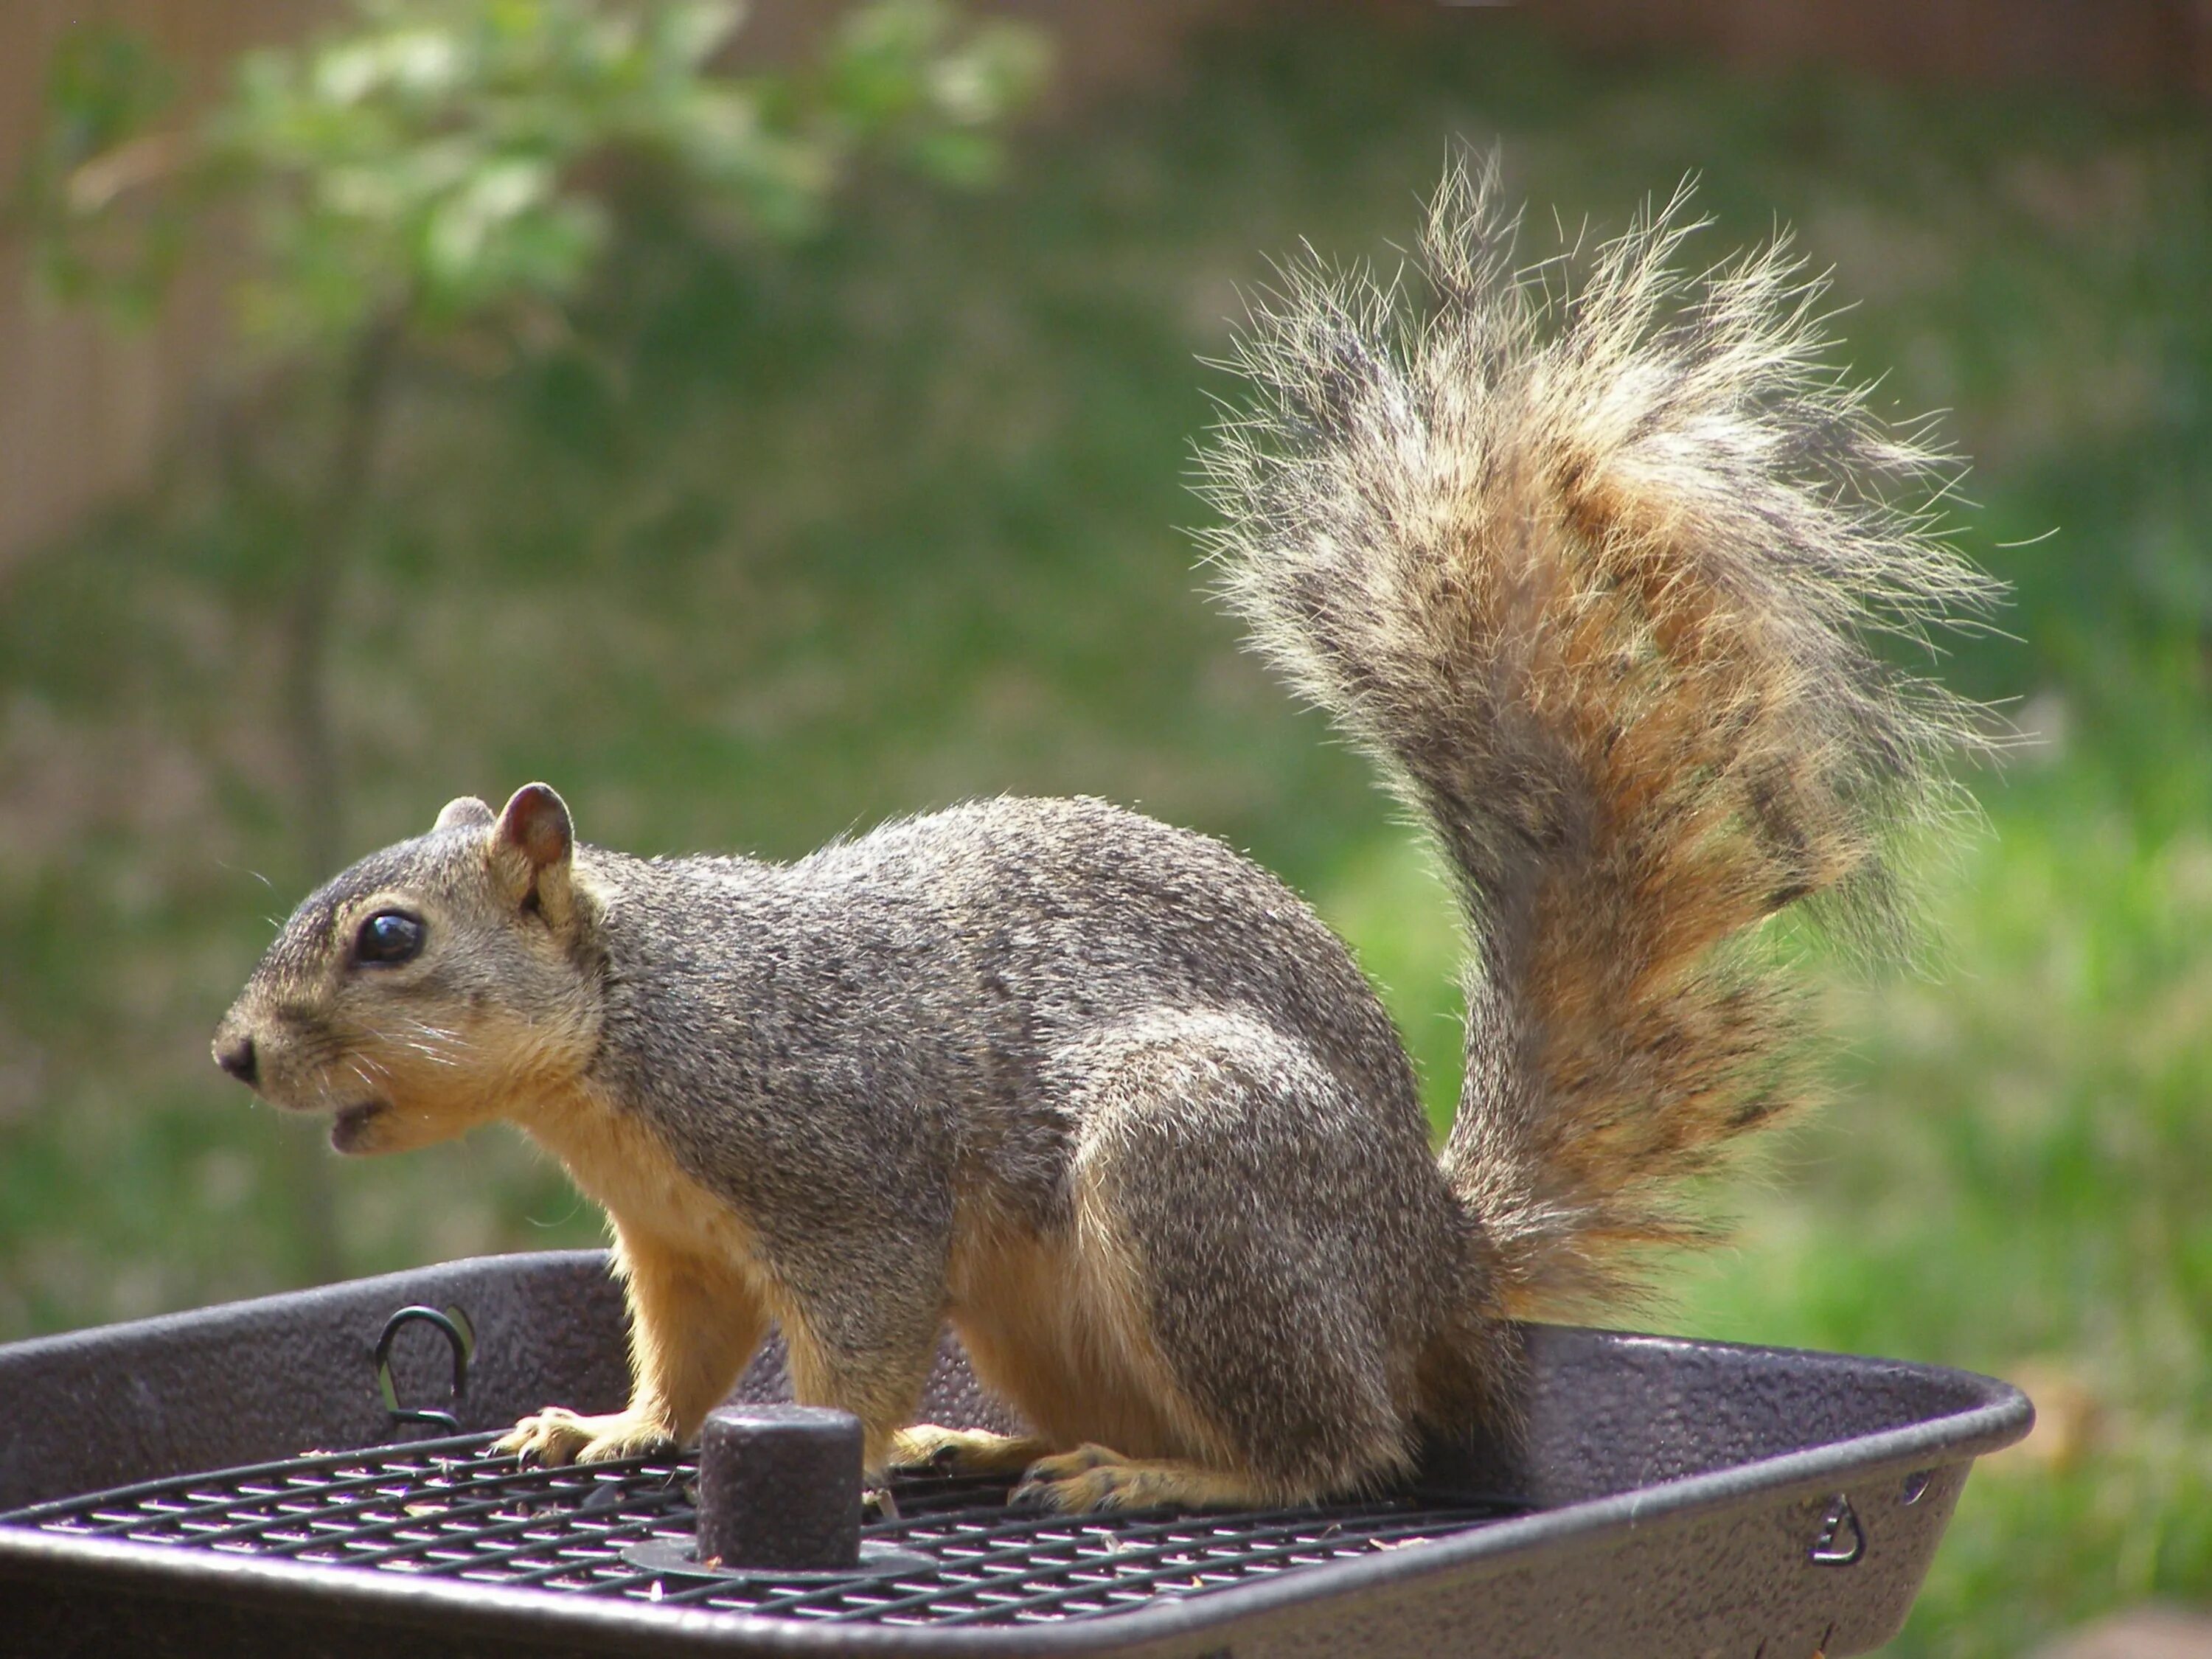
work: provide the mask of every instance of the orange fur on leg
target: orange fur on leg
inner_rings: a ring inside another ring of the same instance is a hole
[[[725,1396],[761,1340],[768,1322],[767,1304],[750,1277],[728,1266],[671,1250],[657,1240],[617,1224],[617,1264],[624,1279],[630,1314],[633,1392],[630,1405],[621,1413],[586,1417],[554,1406],[525,1419],[495,1448],[555,1464],[604,1461],[635,1455],[656,1445],[694,1439],[706,1414]]]

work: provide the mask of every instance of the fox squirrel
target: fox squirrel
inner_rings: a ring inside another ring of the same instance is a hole
[[[1511,1433],[1519,1382],[1513,1317],[1622,1289],[1640,1249],[1698,1234],[1669,1189],[1791,1103],[1785,977],[1748,940],[1762,919],[1804,899],[1846,921],[1884,909],[1892,832],[1944,805],[1943,751],[1975,742],[1971,708],[1875,654],[1866,635],[1945,622],[1991,598],[1993,586],[1887,493],[1941,475],[1943,459],[1872,419],[1863,393],[1822,367],[1810,284],[1779,247],[1688,279],[1673,263],[1688,224],[1680,199],[1598,251],[1577,291],[1516,267],[1492,178],[1458,170],[1435,198],[1419,261],[1429,302],[1308,263],[1257,315],[1238,352],[1257,395],[1210,443],[1211,553],[1260,647],[1368,750],[1446,854],[1470,933],[1464,1090],[1442,1156],[1431,1151],[1408,1056],[1349,951],[1285,885],[1219,842],[1090,799],[981,801],[893,823],[783,866],[732,856],[643,860],[581,844],[551,787],[447,805],[428,833],[368,857],[302,902],[217,1030],[217,1062],[280,1106],[329,1110],[341,1152],[398,1152],[502,1118],[546,1147],[609,1216],[632,1320],[633,1401],[605,1417],[542,1410],[501,1443],[549,1462],[611,1458],[694,1435],[776,1321],[798,1399],[856,1413],[872,1472],[926,1462],[1021,1474],[1017,1500],[1059,1509],[1307,1501],[1402,1476],[1425,1434]],[[942,1324],[951,1322],[980,1376],[1027,1420],[1022,1437],[911,1425]]]

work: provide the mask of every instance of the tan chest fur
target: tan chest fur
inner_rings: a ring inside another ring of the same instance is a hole
[[[685,1174],[649,1129],[591,1090],[580,1088],[547,1097],[514,1117],[524,1130],[559,1160],[580,1191],[607,1212],[627,1241],[749,1272],[757,1270],[757,1237],[742,1217]]]

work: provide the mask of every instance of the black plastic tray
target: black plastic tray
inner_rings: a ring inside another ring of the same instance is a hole
[[[2017,1389],[1963,1372],[1877,1360],[1551,1327],[1525,1328],[1534,1383],[1527,1449],[1510,1468],[1437,1462],[1402,1504],[1421,1525],[1328,1509],[1310,1517],[1223,1517],[1223,1528],[1291,1540],[1249,1570],[1194,1571],[1185,1586],[1027,1623],[830,1623],[813,1614],[521,1588],[58,1530],[68,1499],[194,1474],[402,1440],[372,1361],[388,1316],[404,1305],[462,1310],[475,1340],[465,1396],[449,1402],[451,1353],[427,1323],[407,1327],[391,1345],[392,1391],[403,1406],[447,1407],[464,1432],[499,1428],[550,1400],[592,1411],[617,1406],[626,1389],[620,1297],[598,1252],[483,1259],[0,1348],[0,1652],[381,1655],[412,1649],[484,1655],[744,1653],[1233,1655],[1729,1656],[1784,1659],[1867,1652],[1901,1626],[1974,1457],[2020,1438],[2033,1414]],[[925,1412],[939,1421],[1005,1426],[948,1342]],[[1185,1518],[1135,1517],[1122,1552],[1183,1547]],[[768,1352],[738,1391],[756,1400],[783,1395],[780,1353]],[[1334,1547],[1370,1520],[1383,1535],[1349,1553]],[[1477,1492],[1508,1503],[1473,1517],[1463,1498]]]

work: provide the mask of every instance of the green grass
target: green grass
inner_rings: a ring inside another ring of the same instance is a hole
[[[2050,741],[1975,781],[1990,819],[1934,900],[1950,956],[1933,974],[1868,981],[1821,967],[1839,1097],[1726,1194],[1744,1224],[1729,1251],[1675,1269],[1655,1322],[1715,1336],[1848,1348],[2058,1378],[2097,1407],[2074,1461],[2013,1457],[1977,1476],[1899,1653],[1994,1656],[2130,1598],[2212,1598],[2212,179],[2200,119],[2033,96],[1907,91],[1824,74],[1761,83],[1679,65],[1571,60],[1491,13],[1466,9],[1421,23],[1270,25],[1200,52],[1173,92],[1127,101],[1032,143],[1007,189],[969,200],[878,186],[816,248],[734,264],[641,224],[596,313],[611,348],[556,358],[489,398],[434,375],[411,382],[377,548],[344,591],[337,665],[350,839],[362,849],[424,827],[445,798],[546,777],[564,790],[587,838],[641,852],[733,846],[785,855],[889,815],[999,790],[1098,793],[1225,836],[1283,871],[1350,935],[1390,994],[1440,1109],[1455,1083],[1455,936],[1441,891],[1354,760],[1245,659],[1192,574],[1187,465],[1238,295],[1302,235],[1342,256],[1392,258],[1453,140],[1498,140],[1542,252],[1552,220],[1604,229],[1697,170],[1713,258],[1787,220],[1847,301],[1848,356],[1976,458],[1962,542],[2018,586],[2007,639],[1966,640],[1942,672],[1977,696],[2008,696]],[[0,617],[0,1338],[296,1285],[310,1258],[293,1182],[299,1134],[213,1073],[206,1034],[311,872],[287,867],[272,592],[295,529],[266,506],[213,491],[183,481],[15,574]],[[470,1252],[595,1242],[598,1218],[511,1139],[485,1134],[461,1146],[328,1173],[343,1271],[353,1274]]]

